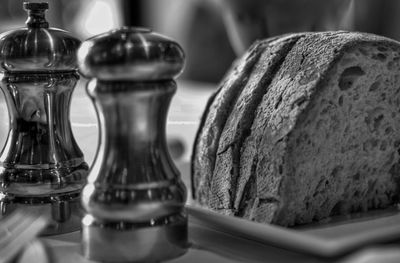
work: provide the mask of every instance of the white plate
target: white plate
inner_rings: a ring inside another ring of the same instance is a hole
[[[400,212],[394,209],[382,211],[378,217],[376,213],[367,213],[356,219],[345,220],[343,219],[337,220],[333,223],[321,224],[312,224],[306,227],[298,228],[286,228],[278,226],[253,222],[239,218],[222,215],[215,212],[194,206],[188,206],[189,217],[191,228],[200,231],[208,230],[216,232],[261,244],[261,245],[272,246],[296,252],[322,257],[337,257],[353,251],[359,248],[374,244],[383,243],[400,240]],[[209,247],[209,239],[198,233],[190,238],[197,244]],[[224,252],[224,248],[213,247],[215,252]]]

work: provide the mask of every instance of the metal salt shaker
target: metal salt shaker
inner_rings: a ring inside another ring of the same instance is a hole
[[[88,177],[88,182],[82,193],[82,202],[86,215],[82,221],[82,242],[84,256],[93,260],[119,262],[129,261],[146,262],[158,261],[176,257],[184,253],[187,246],[187,216],[184,209],[186,197],[186,189],[175,166],[167,150],[165,131],[167,113],[170,101],[176,89],[175,79],[181,72],[184,65],[184,54],[180,46],[172,40],[143,28],[128,28],[124,27],[93,37],[83,43],[78,52],[79,70],[85,76],[93,79],[88,83],[87,91],[95,106],[98,115],[100,127],[100,141],[97,155]]]
[[[79,78],[77,71],[76,51],[80,45],[80,41],[62,30],[51,28],[45,18],[45,10],[49,8],[47,3],[24,3],[24,9],[28,12],[27,27],[6,32],[0,35],[0,85],[8,106],[9,120],[9,130],[7,140],[0,157],[0,197],[1,217],[7,215],[15,209],[39,209],[53,219],[44,234],[58,234],[78,230],[81,225],[80,193],[85,183],[88,170],[88,166],[85,162],[82,153],[73,136],[69,116],[69,110],[72,93]]]

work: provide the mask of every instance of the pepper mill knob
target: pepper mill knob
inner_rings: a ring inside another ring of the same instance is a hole
[[[184,65],[184,53],[177,43],[163,36],[142,28],[131,28],[123,27],[89,39],[82,44],[78,52],[79,71],[85,76],[92,79],[87,86],[87,91],[93,102],[99,117],[100,141],[96,158],[89,174],[87,185],[83,189],[81,201],[86,214],[82,221],[83,234],[82,241],[84,255],[91,260],[119,262],[156,262],[179,256],[185,252],[187,247],[187,216],[184,209],[187,192],[178,172],[167,150],[165,131],[167,113],[170,101],[176,89],[175,79],[181,72]]]
[[[25,9],[28,13],[28,18],[26,22],[27,27],[30,28],[48,28],[50,24],[46,21],[45,16],[45,12],[49,7],[48,3],[45,2],[39,3],[24,2],[23,5],[24,11]]]

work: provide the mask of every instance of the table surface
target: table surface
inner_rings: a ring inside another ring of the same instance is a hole
[[[190,248],[186,254],[181,257],[170,262],[218,262],[222,263],[229,262],[344,262],[400,262],[399,246],[391,247],[376,247],[359,251],[343,258],[326,260],[288,251],[270,246],[257,244],[251,241],[224,235],[220,233],[210,233],[208,247],[200,247],[196,245]],[[184,163],[189,161],[192,146],[200,118],[208,98],[215,89],[216,85],[183,81],[179,81],[177,92],[172,101],[167,121],[167,137],[180,139],[184,143],[185,149],[183,156],[177,162]],[[98,126],[94,108],[85,91],[86,80],[82,79],[75,89],[71,104],[70,115],[74,135],[85,156],[86,161],[90,164],[92,163],[96,152],[98,140]],[[40,238],[53,256],[50,262],[79,262],[91,262],[80,256],[80,231],[68,234]],[[0,99],[0,145],[4,145],[8,127],[7,107],[1,94]],[[227,248],[225,253],[217,253],[211,248],[222,244]],[[190,178],[187,173],[182,173],[182,179],[188,187]],[[28,262],[34,262],[35,252],[28,257]],[[40,256],[38,251],[36,257]]]

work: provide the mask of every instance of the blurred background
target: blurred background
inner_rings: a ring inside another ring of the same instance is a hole
[[[50,7],[46,15],[51,27],[65,29],[82,40],[103,32],[122,26],[138,26],[147,27],[172,38],[179,42],[186,52],[186,66],[183,74],[179,79],[179,88],[170,108],[167,127],[168,137],[177,145],[176,157],[189,160],[190,150],[198,123],[208,97],[214,91],[234,60],[239,56],[256,40],[291,32],[308,31],[347,30],[369,32],[400,40],[400,0],[222,0],[49,0]],[[93,108],[84,91],[86,80],[82,79],[75,90],[71,108],[71,122],[78,143],[84,151],[88,162],[92,161],[96,150],[97,140],[97,120]],[[24,0],[0,0],[0,33],[23,26],[27,16],[22,7]],[[7,108],[4,99],[0,95],[0,149],[4,142],[8,129]]]
[[[171,37],[178,41],[183,47],[187,54],[187,63],[183,78],[203,82],[216,83],[220,81],[236,56],[240,55],[255,40],[285,33],[302,31],[351,30],[369,32],[383,35],[396,39],[400,39],[400,18],[397,13],[400,9],[400,1],[396,0],[243,0],[84,0],[48,0],[50,8],[47,16],[51,26],[66,29],[83,40],[89,37],[123,25],[132,26],[144,26]],[[26,14],[22,7],[23,0],[0,0],[0,32],[25,25]]]
[[[235,57],[227,36],[222,19],[214,3],[210,1],[184,0],[89,0],[82,1],[77,0],[48,0],[50,7],[46,15],[51,26],[67,30],[82,40],[92,36],[124,25],[129,26],[140,26],[147,27],[173,38],[181,44],[187,53],[187,62],[183,78],[197,81],[214,83],[219,81]],[[0,32],[24,26],[26,18],[26,13],[22,8],[23,0],[0,0]],[[33,3],[42,1],[29,1]]]

